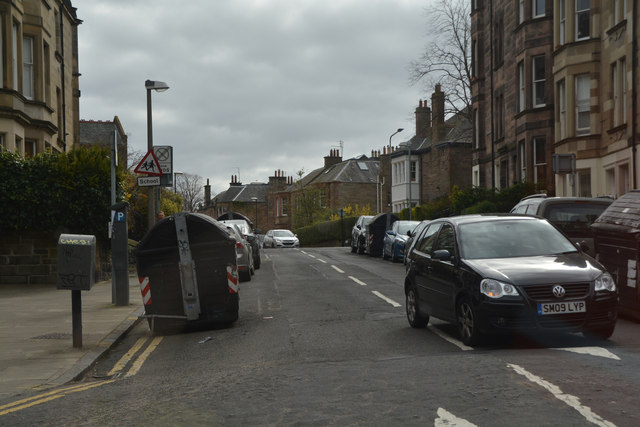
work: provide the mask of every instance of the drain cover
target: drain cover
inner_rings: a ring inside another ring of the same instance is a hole
[[[32,339],[70,339],[72,338],[72,334],[66,333],[50,333],[48,334],[42,335],[40,336],[32,337]]]

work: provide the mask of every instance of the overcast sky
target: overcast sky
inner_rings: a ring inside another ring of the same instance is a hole
[[[419,58],[427,42],[426,10],[430,0],[192,0],[177,2],[173,0],[74,0],[73,4],[82,23],[79,28],[80,116],[82,120],[112,120],[117,114],[129,138],[129,151],[147,152],[145,79],[167,82],[171,89],[163,93],[152,92],[154,145],[171,145],[174,151],[174,170],[200,175],[204,181],[209,178],[215,193],[227,190],[231,175],[238,175],[243,183],[264,182],[278,169],[293,177],[301,168],[307,173],[323,165],[323,157],[344,141],[344,159],[382,149],[397,128],[405,128],[404,132],[393,137],[394,146],[415,134],[413,114],[420,98],[427,98],[425,86],[409,84],[409,62]]]

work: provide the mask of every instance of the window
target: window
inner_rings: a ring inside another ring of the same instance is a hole
[[[34,41],[33,37],[25,37],[23,39],[23,88],[22,93],[27,99],[34,100],[34,54],[33,50],[34,46]]]
[[[422,239],[417,247],[419,248],[418,250],[422,252],[427,254],[431,253],[432,248],[435,241],[436,236],[442,225],[440,224],[434,224],[428,226],[423,235]]]
[[[526,144],[525,140],[521,140],[518,145],[519,145],[518,156],[519,154],[519,171],[520,175],[519,177],[521,182],[525,182],[526,180]]]
[[[0,88],[4,87],[3,67],[4,69],[4,55],[3,55],[1,47],[3,46],[3,27],[4,29],[2,15],[0,15]],[[2,151],[2,147],[0,145],[0,152]]]
[[[282,210],[282,216],[287,216],[288,214],[288,208],[287,199],[283,197],[281,200]]]
[[[326,189],[322,188],[319,192],[319,204],[320,208],[324,208],[327,206],[326,203],[327,198],[326,195]]]
[[[590,0],[575,0],[576,30],[576,40],[583,40],[589,38],[590,34]]]
[[[533,67],[533,71],[532,75],[533,81],[532,90],[533,88],[532,99],[535,107],[540,107],[546,105],[546,95],[545,91],[546,85],[546,79],[545,56],[543,55],[533,57],[532,65]]]
[[[417,174],[417,162],[414,160],[410,160],[410,181],[412,182],[416,182]]]
[[[7,147],[6,148],[5,138],[5,134],[0,133],[0,153],[6,151]]]
[[[518,23],[520,23],[524,22],[525,18],[524,14],[525,10],[525,0],[518,0],[518,14],[519,18]]]
[[[566,116],[566,85],[564,79],[557,83],[558,109],[558,115],[557,119],[559,123],[560,139],[564,139],[567,135]]]
[[[626,123],[626,75],[626,64],[625,57],[611,64],[612,93],[613,107],[613,126],[617,126]]]
[[[535,18],[540,17],[545,15],[545,0],[534,0],[532,1],[533,11],[533,17]]]
[[[14,22],[12,28],[12,64],[13,80],[13,84],[12,89],[19,91],[18,78],[18,37],[19,31],[18,24]]]
[[[480,138],[479,117],[479,113],[478,108],[474,109],[474,125],[473,129],[474,135],[473,134],[475,148],[478,149],[480,146]]]
[[[534,183],[544,183],[546,180],[546,146],[544,137],[534,137],[533,142],[533,151],[534,173]]]
[[[472,73],[472,77],[477,77],[478,75],[478,42],[475,38],[472,41],[472,54],[471,63]]]
[[[497,18],[494,28],[494,66],[497,68],[501,66],[504,60],[504,27],[503,20],[502,16]]]
[[[443,226],[439,234],[438,239],[435,250],[448,250],[451,256],[454,257],[456,253],[455,237],[453,227],[447,224]]]
[[[559,0],[559,32],[558,36],[560,45],[564,45],[566,41],[566,15],[565,0]]]
[[[518,83],[519,87],[518,92],[518,111],[520,112],[525,109],[525,74],[524,70],[525,70],[523,60],[518,65]]]
[[[508,163],[508,159],[504,159],[500,161],[499,172],[500,172],[499,181],[500,179],[499,185],[499,189],[505,189],[509,187],[508,177],[509,173]]]
[[[619,23],[623,21],[625,18],[626,9],[627,5],[627,1],[625,0],[614,0],[613,3],[614,12],[613,10],[614,21],[614,25]]]
[[[578,135],[589,134],[590,128],[590,78],[588,74],[576,76],[576,133]]]
[[[592,197],[591,186],[591,173],[590,169],[581,170],[577,171],[578,179],[577,178],[578,186],[578,197]]]
[[[504,120],[505,116],[504,99],[504,94],[500,94],[496,97],[495,104],[496,113],[495,116],[495,125],[496,139],[504,138]]]
[[[33,157],[37,152],[36,146],[36,141],[27,139],[26,141],[25,139],[24,153],[24,157]]]

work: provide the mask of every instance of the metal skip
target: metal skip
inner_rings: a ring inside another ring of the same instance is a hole
[[[186,217],[185,213],[179,213],[175,215],[175,222],[178,245],[179,257],[180,255],[179,268],[184,310],[188,320],[195,320],[199,318],[201,310],[200,306],[196,276],[195,263],[192,257],[187,229]]]

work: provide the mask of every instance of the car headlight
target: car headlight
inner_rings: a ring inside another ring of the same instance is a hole
[[[595,291],[604,291],[604,290],[612,292],[616,292],[616,286],[614,281],[612,277],[609,273],[605,272],[595,280]]]
[[[519,293],[513,285],[501,282],[496,280],[490,279],[483,279],[480,284],[480,289],[483,294],[491,298],[501,298],[505,296],[519,296]]]

